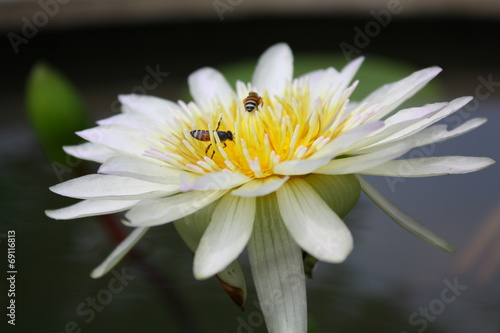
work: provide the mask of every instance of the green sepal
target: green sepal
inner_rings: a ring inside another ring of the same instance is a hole
[[[310,279],[312,279],[312,275],[315,267],[319,260],[315,258],[306,252],[302,250],[302,255],[305,275]]]
[[[355,205],[360,197],[361,188],[358,179],[353,175],[331,175],[311,174],[304,177],[304,178],[314,189],[337,215],[343,219]]]
[[[174,222],[173,223],[177,231],[188,247],[195,253],[203,234],[211,221],[212,214],[218,202],[217,201],[194,213]],[[216,275],[219,281],[219,282],[224,290],[237,306],[243,309],[247,295],[246,283],[243,270],[237,259],[230,264],[230,265]]]
[[[415,219],[402,211],[380,193],[370,184],[359,175],[358,178],[363,190],[371,200],[375,202],[384,212],[403,228],[424,241],[449,253],[454,253],[455,251],[454,247],[425,227],[425,226]]]

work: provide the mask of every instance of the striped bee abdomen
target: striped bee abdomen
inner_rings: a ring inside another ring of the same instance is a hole
[[[258,93],[252,91],[249,94],[243,101],[243,103],[247,112],[251,112],[254,110],[258,110],[258,108],[259,104],[262,108],[263,104],[263,98],[258,95]]]

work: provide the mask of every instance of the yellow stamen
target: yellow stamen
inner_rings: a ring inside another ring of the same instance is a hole
[[[145,154],[171,165],[199,174],[225,170],[236,172],[255,178],[263,178],[273,175],[274,166],[284,161],[308,158],[344,132],[371,117],[375,108],[361,115],[354,116],[346,111],[354,85],[343,91],[336,91],[310,99],[309,84],[306,80],[297,80],[287,86],[282,96],[270,96],[264,91],[258,91],[264,102],[264,106],[250,113],[245,111],[242,101],[253,86],[237,83],[238,97],[231,101],[212,100],[211,104],[201,105],[179,102],[182,112],[164,127],[164,133],[159,128],[152,136],[160,137]],[[194,137],[190,132],[195,130],[208,131],[204,133],[207,141],[202,140],[202,136]]]

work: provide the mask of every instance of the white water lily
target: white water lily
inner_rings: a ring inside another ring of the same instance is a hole
[[[172,222],[188,245],[195,253],[193,270],[196,278],[205,279],[218,274],[225,282],[245,288],[241,270],[236,260],[247,245],[251,268],[269,332],[306,332],[307,320],[305,283],[302,250],[322,261],[336,264],[344,261],[353,248],[352,235],[341,219],[356,202],[361,188],[390,216],[405,228],[433,244],[450,251],[449,245],[385,199],[359,175],[363,174],[402,177],[419,177],[478,171],[494,163],[490,158],[451,156],[403,160],[397,159],[413,148],[461,135],[483,124],[485,119],[473,119],[449,131],[445,126],[433,124],[456,111],[470,101],[471,97],[395,111],[405,101],[412,96],[440,72],[441,68],[433,67],[418,71],[399,81],[383,86],[357,104],[348,99],[358,83],[350,84],[363,60],[359,58],[351,62],[340,72],[332,68],[321,70],[293,79],[293,56],[287,44],[277,44],[268,49],[260,58],[251,83],[237,82],[235,91],[219,71],[204,67],[189,76],[189,86],[194,102],[187,104],[146,96],[131,95],[121,96],[122,113],[100,121],[99,126],[77,133],[89,143],[64,148],[67,153],[80,158],[102,163],[97,174],[85,176],[50,187],[54,193],[84,200],[72,206],[45,212],[54,219],[70,219],[125,211],[123,223],[136,228],[91,275],[96,278],[108,272],[151,227]],[[263,97],[263,107],[248,113],[242,101],[253,90]],[[210,136],[209,141],[197,140],[190,132],[195,130],[207,130]],[[230,130],[233,139],[220,138]]]

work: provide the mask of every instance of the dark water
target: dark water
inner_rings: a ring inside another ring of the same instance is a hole
[[[245,311],[239,310],[222,291],[215,279],[199,282],[192,277],[192,254],[179,238],[171,225],[157,227],[143,239],[132,256],[127,257],[116,269],[115,273],[94,281],[88,274],[113,249],[117,230],[111,230],[112,223],[93,218],[70,221],[54,221],[44,216],[44,209],[62,207],[74,201],[51,194],[47,188],[58,182],[50,161],[45,158],[24,116],[22,104],[22,78],[17,77],[1,97],[5,102],[0,129],[0,256],[6,259],[8,230],[16,230],[16,327],[7,326],[5,312],[7,304],[5,277],[1,283],[1,318],[2,332],[195,332],[265,332],[251,281],[246,253],[240,258],[248,278],[249,294]],[[456,254],[450,255],[432,247],[404,231],[364,196],[346,219],[354,235],[355,250],[344,264],[336,265],[320,263],[308,285],[309,320],[313,332],[402,332],[487,333],[500,332],[500,165],[496,165],[477,173],[400,181],[383,177],[366,177],[369,181],[398,205],[456,247]],[[137,77],[143,77],[144,64],[155,65],[157,53],[149,59],[134,60],[116,59],[124,69],[127,64],[135,68],[124,74],[113,67],[113,44],[108,45],[101,54],[105,61],[83,49],[76,52],[85,66],[91,66],[87,56],[96,62],[94,76],[81,72],[69,61],[63,62],[64,51],[60,54],[42,43],[59,39],[74,47],[68,35],[55,33],[40,37],[39,56],[60,61],[61,66],[75,76],[96,120],[110,115],[109,106],[117,93],[129,92]],[[481,101],[473,116],[489,118],[489,122],[473,132],[422,150],[423,154],[487,156],[500,161],[498,130],[500,123],[500,101],[495,90],[489,98]],[[478,60],[472,68],[447,74],[444,81],[449,99],[464,94],[474,94],[476,75],[492,73]],[[204,65],[202,54],[197,54],[192,63],[184,62],[158,90],[158,95],[174,98],[189,71]],[[22,53],[16,60],[20,75],[26,73],[34,58]],[[438,54],[415,64],[441,63],[442,55]],[[138,40],[153,36],[139,33],[134,42],[143,46]],[[0,267],[6,278],[6,261],[2,259]],[[184,55],[176,50],[171,57],[179,59]],[[64,175],[66,179],[78,176],[75,171]],[[96,39],[96,45],[106,45],[106,39]],[[500,80],[499,72],[493,72],[493,79]]]

